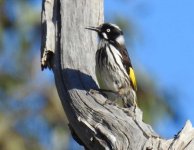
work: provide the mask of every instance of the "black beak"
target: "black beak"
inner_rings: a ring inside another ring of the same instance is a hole
[[[87,27],[84,29],[92,30],[97,32],[101,32],[100,31],[99,27]]]

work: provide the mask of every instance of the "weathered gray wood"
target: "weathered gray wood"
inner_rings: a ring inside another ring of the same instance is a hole
[[[142,120],[142,111],[138,108],[123,109],[107,102],[107,99],[97,92],[88,92],[92,89],[97,89],[97,84],[95,74],[95,54],[97,47],[97,38],[95,33],[83,29],[89,25],[96,26],[103,22],[103,0],[44,0],[42,14],[43,31],[41,61],[44,68],[48,66],[52,68],[54,73],[57,88],[60,98],[69,121],[70,128],[75,139],[87,149],[96,150],[150,150],[168,150],[166,149],[175,150],[189,150],[194,148],[194,130],[190,122],[188,121],[184,128],[175,138],[168,140],[163,139],[156,134],[149,125],[145,124]],[[46,55],[46,51],[52,51],[54,57],[51,59]],[[55,65],[50,65],[52,61]]]
[[[57,30],[57,12],[55,11],[60,10],[55,8],[57,5],[57,1],[51,0],[43,0],[42,5],[41,21],[42,25],[42,34],[41,51],[41,66],[42,70],[43,70],[48,67],[50,69],[52,68],[53,64],[53,56],[55,52],[56,46],[56,37],[58,33]]]

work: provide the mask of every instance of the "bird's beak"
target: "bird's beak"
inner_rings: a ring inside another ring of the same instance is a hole
[[[92,30],[97,32],[101,32],[100,31],[99,27],[93,27],[89,26],[91,27],[87,27],[84,29]]]

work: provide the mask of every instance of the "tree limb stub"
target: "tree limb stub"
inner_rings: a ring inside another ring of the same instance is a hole
[[[166,140],[162,138],[154,132],[150,125],[145,124],[142,120],[142,113],[140,109],[136,108],[134,113],[134,108],[124,109],[112,104],[108,103],[106,98],[97,92],[88,92],[92,89],[96,89],[98,88],[95,75],[95,53],[97,49],[97,45],[96,34],[83,29],[88,26],[97,26],[103,22],[103,0],[51,0],[43,0],[42,21],[43,32],[42,33],[41,60],[43,69],[47,67],[52,68],[54,73],[57,89],[64,109],[68,118],[70,129],[74,138],[87,149],[94,150],[169,150],[190,150],[194,149],[194,130],[189,120],[183,129],[172,139]],[[50,50],[53,54],[52,59],[46,54]]]
[[[41,41],[42,39],[41,46],[41,69],[43,70],[48,67],[50,69],[52,68],[53,64],[53,56],[55,52],[56,46],[56,41],[55,41],[57,33],[57,10],[55,7],[57,6],[56,2],[58,1],[54,0],[43,0],[42,5],[41,22],[42,32],[42,36]]]

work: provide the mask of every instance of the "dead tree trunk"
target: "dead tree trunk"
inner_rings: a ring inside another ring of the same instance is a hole
[[[55,77],[56,85],[62,104],[68,118],[71,131],[74,138],[87,149],[94,150],[139,150],[143,149],[148,150],[165,150],[169,149],[176,150],[189,150],[194,149],[194,131],[189,120],[179,134],[172,139],[166,140],[161,138],[154,132],[150,126],[142,122],[142,112],[137,108],[135,113],[130,109],[123,109],[113,105],[106,103],[107,99],[98,93],[88,93],[89,89],[97,89],[95,73],[95,54],[97,47],[96,33],[86,31],[84,28],[89,25],[96,26],[103,22],[103,0],[43,0],[42,15],[42,34],[41,61],[42,69],[47,67],[52,68]]]

